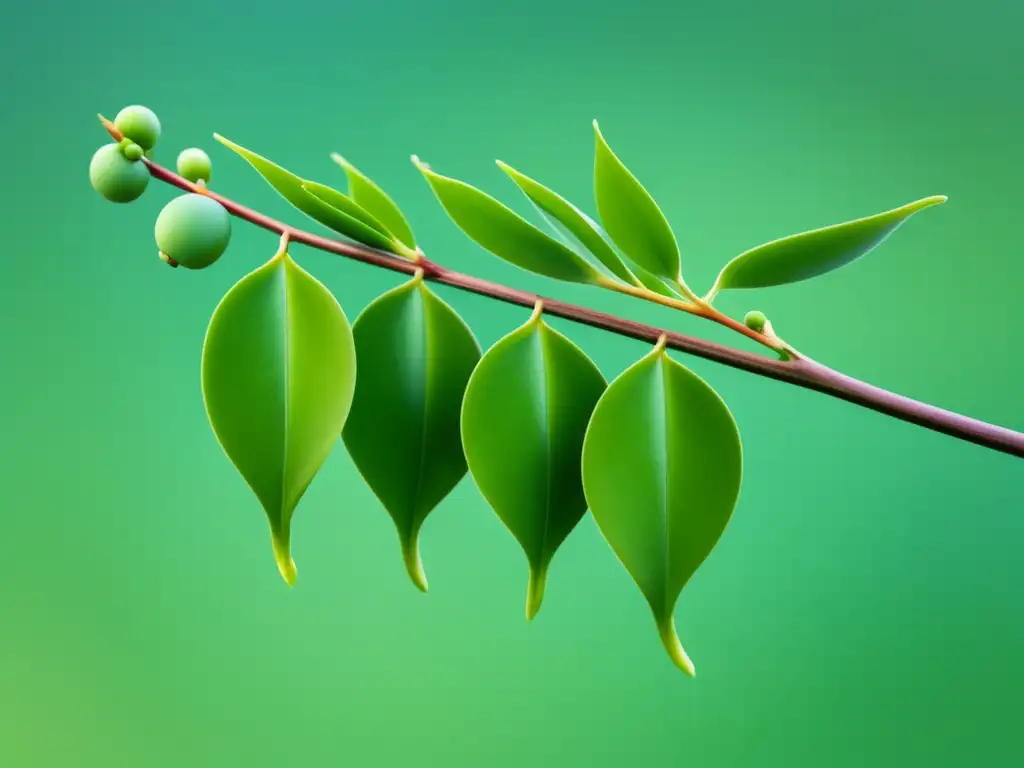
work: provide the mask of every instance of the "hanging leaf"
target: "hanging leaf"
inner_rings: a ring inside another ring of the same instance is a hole
[[[598,231],[594,223],[572,204],[554,192],[499,160],[497,164],[512,180],[545,217],[562,225],[569,236],[590,253],[614,275],[624,282],[633,285],[639,284],[636,278],[611,246]]]
[[[487,194],[463,182],[439,175],[414,157],[413,161],[426,178],[433,191],[452,220],[472,239],[485,249],[523,269],[563,281],[596,284],[603,278],[596,269],[572,249],[554,239]]]
[[[735,422],[723,401],[703,380],[666,355],[663,339],[654,350],[615,379],[598,402],[588,429],[583,451],[582,470],[587,502],[603,535],[642,591],[654,615],[663,643],[674,663],[689,675],[695,672],[675,633],[673,611],[680,592],[713,548],[725,528],[738,497],[741,477],[741,444]]]
[[[482,353],[472,333],[459,316],[423,283],[421,272],[413,280],[380,296],[361,313],[353,328],[360,373],[351,412],[342,436],[354,463],[391,516],[397,528],[407,570],[414,583],[425,592],[428,586],[419,555],[418,535],[425,518],[465,475],[467,469],[460,436],[460,409],[467,382]]]
[[[749,250],[730,261],[721,272],[709,296],[713,297],[719,290],[759,288],[803,281],[841,267],[866,254],[880,244],[912,215],[926,208],[946,201],[946,196],[933,196],[875,215],[778,239]]]
[[[595,161],[595,195],[599,216],[609,236],[632,261],[657,277],[676,282],[681,274],[680,254],[675,237],[665,217],[652,197],[612,151],[605,141],[595,119],[594,126],[596,140]]]
[[[388,231],[396,237],[406,246],[411,249],[417,247],[411,227],[396,203],[375,183],[337,153],[332,153],[331,158],[344,169],[348,180],[350,197],[359,205],[387,227]]]
[[[277,192],[296,208],[318,222],[338,233],[355,241],[378,249],[401,254],[401,249],[388,235],[379,231],[365,221],[372,218],[366,212],[362,217],[357,217],[336,208],[306,189],[303,185],[314,184],[295,175],[265,158],[215,133],[215,139],[244,158]],[[321,185],[316,185],[321,191],[326,188]]]
[[[593,408],[606,385],[597,367],[578,347],[543,321],[539,306],[527,323],[498,342],[484,355],[470,379],[462,409],[462,436],[470,472],[485,498],[524,549],[530,569],[526,614],[531,619],[541,607],[549,564],[555,552],[586,512],[580,469],[583,438]]]
[[[207,331],[202,356],[202,387],[207,414],[219,443],[258,498],[269,519],[275,556],[283,578],[292,585],[297,575],[290,553],[290,523],[295,507],[336,442],[346,420],[353,397],[356,359],[350,326],[340,306],[328,290],[296,264],[283,249],[274,258],[237,282],[218,304]]]

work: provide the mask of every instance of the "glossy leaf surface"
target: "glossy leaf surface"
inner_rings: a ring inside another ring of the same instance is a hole
[[[565,234],[592,255],[616,277],[629,284],[635,285],[639,282],[614,249],[605,239],[597,228],[596,224],[571,203],[553,191],[502,162],[498,161],[499,166],[548,220],[554,219],[553,226],[557,223]]]
[[[487,194],[463,182],[440,175],[414,159],[449,216],[470,238],[492,253],[521,268],[559,280],[582,283],[597,283],[601,278],[600,273],[588,262],[569,247],[551,237]]]
[[[541,606],[549,564],[557,549],[586,512],[580,465],[584,434],[593,408],[606,384],[595,364],[573,343],[545,323],[537,311],[526,324],[497,342],[483,357],[470,379],[462,410],[462,436],[470,471],[482,494],[525,551],[530,569],[526,614],[531,619]]]
[[[235,284],[218,304],[207,330],[202,357],[202,387],[207,414],[217,438],[226,453],[261,502],[270,524],[275,555],[283,577],[291,585],[297,574],[290,553],[290,525],[294,509],[334,445],[344,425],[354,393],[356,360],[351,328],[341,308],[329,291],[282,252]]]
[[[935,196],[916,201],[895,209],[871,216],[782,238],[756,247],[734,258],[720,273],[712,293],[726,289],[745,289],[774,286],[807,280],[845,265],[866,254],[880,244],[913,214],[928,207],[945,202],[945,196]]]
[[[376,248],[396,253],[400,250],[390,238],[362,220],[334,207],[303,187],[306,183],[312,183],[295,175],[267,159],[215,133],[218,141],[241,156],[283,197],[296,208],[324,226],[357,242]]]
[[[595,194],[598,213],[605,230],[614,243],[635,263],[657,277],[672,281],[680,277],[681,261],[677,242],[668,222],[653,198],[613,152],[604,139],[595,120],[594,125],[596,143],[595,156]]]
[[[425,592],[428,586],[419,555],[418,535],[425,518],[465,475],[467,468],[460,437],[460,411],[466,384],[482,353],[473,335],[459,316],[418,278],[380,296],[362,312],[353,327],[360,374],[350,415],[342,436],[354,463],[395,522],[409,576]]]
[[[379,186],[337,153],[332,153],[331,158],[344,169],[348,180],[350,197],[360,206],[371,214],[386,227],[388,231],[409,248],[416,248],[415,239],[410,225],[398,206]]]
[[[596,406],[585,440],[582,468],[587,501],[601,532],[642,591],[654,615],[664,646],[677,666],[692,676],[693,666],[676,635],[673,612],[679,593],[714,547],[725,528],[738,497],[741,478],[741,446],[736,424],[722,400],[702,379],[668,357],[661,345],[612,381]]]
[[[343,193],[328,186],[320,183],[302,180],[302,189],[333,208],[371,228],[379,235],[391,240],[393,237],[386,227],[368,212]]]

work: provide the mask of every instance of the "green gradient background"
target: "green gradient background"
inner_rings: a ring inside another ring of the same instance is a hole
[[[495,156],[546,182],[591,210],[591,118],[659,200],[676,227],[691,284],[704,289],[728,256],[764,240],[944,192],[951,202],[920,215],[866,260],[816,282],[720,299],[734,315],[758,306],[796,346],[845,371],[906,394],[1023,430],[1020,296],[1024,287],[1020,185],[1024,164],[1024,6],[1014,0],[961,3],[686,2],[401,2],[181,3],[143,8],[65,2],[5,5],[0,14],[3,276],[0,280],[0,481],[4,490],[0,590],[0,765],[16,768],[259,766],[1007,766],[1024,764],[1024,564],[1024,463],[831,400],[700,361],[684,360],[722,392],[738,419],[747,449],[743,491],[731,528],[681,600],[676,619],[699,676],[691,681],[669,666],[640,595],[587,518],[555,559],[545,608],[532,626],[523,621],[526,561],[467,479],[426,524],[423,548],[432,594],[421,596],[404,576],[393,527],[339,445],[296,513],[297,588],[288,590],[275,570],[264,515],[219,448],[204,418],[198,363],[206,322],[223,291],[274,251],[272,235],[238,224],[228,257],[203,274],[169,270],[156,259],[151,225],[172,191],[157,183],[131,208],[106,204],[88,187],[87,162],[104,137],[93,115],[142,101],[165,122],[159,160],[198,143],[214,155],[216,188],[272,214],[296,218],[250,169],[209,138],[216,130],[314,179],[342,182],[326,154],[337,149],[379,180],[406,209],[428,254],[451,267],[723,340],[705,324],[582,288],[559,288],[489,257],[455,230],[408,161],[410,152],[523,208]],[[334,290],[351,318],[397,277],[300,248],[295,256]],[[529,312],[440,288],[487,346],[522,322]],[[641,344],[557,322],[612,377],[647,350]]]

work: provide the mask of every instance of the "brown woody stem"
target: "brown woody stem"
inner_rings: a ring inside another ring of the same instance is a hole
[[[542,300],[544,313],[654,344],[664,336],[666,347],[738,369],[819,392],[901,420],[997,451],[1024,458],[1024,434],[955,413],[887,391],[845,375],[799,354],[788,360],[772,359],[687,335],[654,327],[477,278],[447,269],[422,257],[417,261],[399,258],[367,247],[331,239],[294,228],[206,189],[204,193],[221,203],[230,214],[302,244],[386,269],[411,275],[422,269],[424,279],[531,309]],[[144,161],[154,177],[186,191],[199,192],[195,184],[144,157]],[[740,323],[703,306],[695,306],[693,313],[724,324],[751,338],[760,336]],[[113,137],[119,138],[110,125],[106,124]],[[755,339],[765,344],[765,337]]]

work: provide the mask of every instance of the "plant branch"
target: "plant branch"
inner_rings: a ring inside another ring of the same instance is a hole
[[[669,348],[761,376],[819,392],[904,421],[997,451],[1024,458],[1024,434],[955,413],[887,391],[845,375],[801,355],[789,360],[772,359],[687,335],[654,327],[557,300],[547,298],[450,270],[425,258],[415,262],[366,247],[332,239],[294,228],[195,184],[144,157],[152,176],[182,190],[205,194],[221,203],[230,214],[299,243],[379,267],[411,275],[422,269],[424,279],[505,302],[533,309],[540,299],[547,314],[654,344],[663,337]],[[765,338],[726,316],[712,317],[704,306],[698,306],[695,313],[722,323],[764,344]],[[112,136],[117,137],[112,126],[105,122]]]

